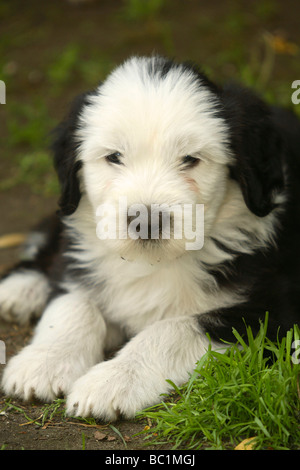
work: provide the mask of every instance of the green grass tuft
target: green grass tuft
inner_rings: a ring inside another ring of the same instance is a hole
[[[155,425],[147,432],[153,445],[153,434],[157,434],[156,443],[171,442],[174,448],[195,449],[205,448],[226,449],[234,447],[245,438],[255,437],[255,449],[287,449],[300,448],[300,413],[299,384],[300,362],[293,349],[293,341],[299,341],[300,333],[298,326],[289,331],[283,339],[275,344],[266,338],[267,318],[257,336],[253,337],[251,329],[247,327],[248,343],[234,330],[237,343],[233,345],[223,354],[210,349],[200,360],[188,383],[179,389],[174,386],[175,391],[172,399],[143,411],[140,416],[150,418]],[[274,357],[272,362],[265,357],[266,352]]]

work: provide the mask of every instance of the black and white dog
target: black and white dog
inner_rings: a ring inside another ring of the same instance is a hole
[[[0,316],[7,320],[25,322],[43,312],[30,344],[8,362],[2,384],[6,394],[28,399],[33,396],[46,402],[64,394],[67,398],[67,412],[72,415],[91,416],[113,421],[120,415],[132,418],[138,410],[161,401],[161,394],[169,392],[168,379],[179,385],[186,381],[208,346],[208,333],[214,348],[225,347],[221,340],[232,341],[232,327],[243,333],[246,323],[256,332],[267,310],[269,314],[268,337],[275,337],[300,321],[300,125],[292,113],[266,105],[251,92],[235,85],[222,88],[211,83],[195,66],[175,63],[160,57],[133,57],[115,70],[96,90],[78,98],[65,122],[58,128],[54,148],[54,160],[61,185],[60,214],[49,222],[49,227],[34,234],[29,247],[35,254],[8,273],[0,283]],[[183,231],[174,235],[183,220],[184,208],[204,207],[201,225],[192,209],[189,215],[193,234],[203,233],[204,241],[195,249],[186,249],[191,240]],[[157,236],[138,236],[143,227],[153,228],[152,221],[159,212],[155,227]],[[164,236],[163,215],[169,216],[169,236]],[[104,361],[105,351],[118,349],[119,353]],[[110,208],[105,219],[99,208]]]

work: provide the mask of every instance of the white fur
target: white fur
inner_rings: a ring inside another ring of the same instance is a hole
[[[218,264],[230,259],[231,255],[217,248],[212,237],[229,248],[249,252],[254,248],[271,242],[274,229],[274,214],[261,219],[247,210],[239,186],[229,178],[227,165],[232,159],[227,145],[229,137],[226,122],[215,114],[215,98],[208,88],[195,83],[192,73],[174,68],[163,81],[158,76],[150,77],[146,71],[150,60],[134,58],[113,72],[82,113],[78,133],[80,143],[78,157],[84,164],[80,175],[83,194],[78,210],[64,221],[79,250],[68,253],[76,260],[76,266],[86,268],[86,274],[76,282],[73,278],[66,277],[63,287],[69,292],[53,301],[46,309],[31,344],[8,363],[3,380],[5,393],[27,398],[33,395],[49,401],[62,392],[67,395],[68,414],[90,415],[113,421],[120,414],[130,418],[138,411],[161,400],[161,394],[169,391],[168,378],[178,385],[185,381],[208,346],[207,337],[199,329],[195,315],[236,304],[246,298],[244,292],[220,291],[213,277],[205,270],[205,263]],[[203,250],[185,251],[185,240],[161,240],[155,247],[132,240],[98,240],[96,233],[96,212],[99,204],[108,203],[117,205],[120,196],[126,196],[129,204],[205,204],[205,240]],[[113,359],[102,363],[104,349],[118,346],[125,333],[130,340]],[[193,168],[182,168],[182,158],[186,155],[198,156],[202,161]],[[117,151],[122,154],[122,165],[109,164],[104,156]]]
[[[50,291],[49,282],[45,275],[37,271],[31,270],[19,270],[21,271],[14,272],[2,280],[0,284],[0,317],[7,321],[18,322],[16,323],[24,324],[28,322],[31,317],[36,316],[36,317],[40,316],[46,304]]]

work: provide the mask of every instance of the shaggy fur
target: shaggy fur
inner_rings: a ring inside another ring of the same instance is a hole
[[[26,249],[27,258],[6,275],[0,284],[0,308],[3,319],[25,322],[33,315],[42,315],[30,344],[8,362],[2,384],[6,394],[28,399],[34,396],[42,400],[51,400],[60,395],[67,396],[67,413],[113,420],[119,416],[132,417],[138,411],[161,400],[161,394],[169,392],[168,379],[179,385],[187,380],[197,361],[207,350],[209,333],[214,348],[225,348],[221,340],[231,341],[233,327],[243,334],[246,322],[256,332],[267,310],[269,314],[269,336],[275,338],[299,321],[300,294],[299,203],[300,125],[294,116],[286,111],[269,107],[251,92],[235,85],[222,88],[211,83],[195,66],[175,63],[159,57],[143,58],[133,57],[115,70],[97,89],[78,98],[67,118],[57,130],[53,147],[55,165],[61,185],[60,213],[37,229]],[[204,204],[204,246],[198,250],[186,250],[186,238],[148,240],[125,238],[99,240],[96,231],[98,206],[108,203],[118,208],[118,201],[125,196],[129,206],[134,204],[191,205]],[[117,349],[118,353],[105,361],[105,352]]]

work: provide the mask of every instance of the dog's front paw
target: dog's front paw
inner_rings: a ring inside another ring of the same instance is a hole
[[[21,352],[10,360],[5,368],[2,380],[2,386],[6,395],[11,396],[15,396],[23,400],[27,401],[35,397],[43,400],[44,401],[51,401],[56,397],[50,379],[51,373],[49,370],[47,363],[47,351],[42,347],[36,347],[29,345],[24,348]]]
[[[59,396],[67,394],[75,380],[86,371],[79,368],[77,357],[72,358],[64,355],[62,350],[60,353],[48,345],[28,345],[21,352],[10,360],[5,368],[2,380],[2,387],[6,395],[11,396],[15,396],[26,401],[36,398],[42,401],[49,402]]]
[[[113,421],[122,416],[126,418],[133,418],[137,412],[148,406],[158,403],[162,400],[161,394],[167,392],[169,388],[168,384],[162,377],[139,366],[135,369],[134,364],[120,360],[116,358],[95,366],[86,374],[78,379],[74,384],[70,394],[67,398],[67,414],[71,416],[92,416],[107,421]]]

